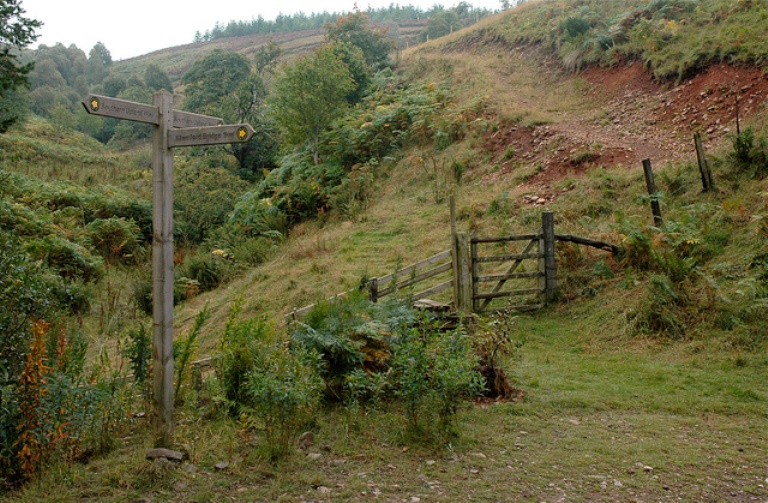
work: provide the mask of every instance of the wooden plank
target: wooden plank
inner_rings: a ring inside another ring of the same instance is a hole
[[[703,189],[704,193],[714,189],[714,185],[711,171],[708,160],[707,160],[703,146],[700,133],[696,132],[694,135],[695,150],[696,150],[698,164],[702,180]]]
[[[315,307],[315,304],[311,304],[309,305],[299,309],[294,310],[287,314],[286,317],[294,317],[292,318],[302,317],[309,312]]]
[[[473,238],[471,243],[494,243],[503,242],[526,241],[539,239],[539,234],[526,234],[524,235],[520,235],[503,237],[495,238]]]
[[[555,234],[555,240],[560,241],[571,242],[608,251],[615,255],[620,255],[622,250],[618,246],[608,243],[580,237],[566,234]]]
[[[445,272],[452,270],[452,263],[448,262],[423,273],[412,277],[397,284],[395,290],[399,290],[410,286]],[[386,295],[390,294],[394,291],[391,287],[378,290],[378,297],[380,298]]]
[[[487,299],[491,299],[514,296],[531,295],[536,294],[540,294],[544,291],[540,288],[530,288],[528,289],[523,289],[511,291],[504,291],[488,293],[479,293],[475,295],[475,298],[480,300]]]
[[[303,307],[299,309],[296,309],[284,315],[284,318],[295,318],[302,317],[316,307],[317,303],[314,303]],[[332,302],[337,299],[342,298],[346,298],[350,292],[342,292],[326,299],[327,302]]]
[[[82,103],[89,114],[118,119],[128,120],[156,125],[159,125],[159,109],[154,105],[141,103],[105,96],[90,94]],[[173,110],[172,128],[179,128],[223,125],[223,119],[184,111]]]
[[[476,294],[479,293],[479,284],[473,280],[479,276],[478,245],[479,244],[471,241],[476,237],[473,232],[468,242],[471,269],[470,273],[471,295],[470,299],[471,308],[471,312],[477,312],[478,308],[476,300]]]
[[[190,366],[194,367],[201,368],[208,368],[213,366],[214,357],[209,357],[208,358],[204,358],[196,361],[191,362]]]
[[[538,271],[536,272],[513,273],[501,275],[480,276],[474,279],[479,282],[506,282],[507,280],[514,279],[537,278],[543,275]]]
[[[449,260],[451,257],[451,251],[450,249],[432,256],[422,261],[399,270],[392,274],[389,274],[378,278],[379,285],[390,283],[393,276],[401,277],[404,275],[409,275],[416,270],[439,262],[445,260]]]
[[[544,257],[544,253],[538,252],[536,253],[529,253],[515,254],[496,256],[481,257],[477,257],[476,260],[478,263],[499,262],[504,262],[531,259],[539,259]]]
[[[168,132],[170,146],[175,147],[225,144],[234,143],[245,143],[253,136],[254,132],[253,128],[247,124],[240,124],[238,125],[230,125],[173,129]]]
[[[119,119],[123,119],[156,125],[160,125],[160,113],[157,106],[98,95],[89,95],[82,103],[89,114]]]
[[[453,288],[453,280],[449,280],[433,287],[413,295],[411,300],[419,300],[444,291]]]
[[[174,128],[185,128],[211,126],[220,126],[224,124],[223,118],[214,117],[182,111],[174,110],[173,125]]]
[[[451,307],[450,305],[442,302],[435,301],[428,298],[418,299],[419,300],[414,301],[414,308],[421,309],[425,309],[435,311],[449,311]]]

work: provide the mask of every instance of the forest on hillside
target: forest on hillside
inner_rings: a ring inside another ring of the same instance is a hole
[[[398,24],[421,20],[429,20],[428,26],[421,35],[422,40],[433,39],[470,25],[495,12],[488,9],[476,8],[466,2],[461,2],[454,7],[447,9],[441,5],[435,5],[427,10],[410,5],[403,6],[394,4],[386,7],[376,9],[370,8],[365,11],[374,24],[395,30]],[[194,41],[199,42],[231,37],[320,29],[344,14],[323,12],[310,14],[300,13],[289,15],[278,15],[275,20],[266,20],[260,16],[249,21],[232,21],[225,25],[218,24],[203,33],[197,32]],[[510,2],[502,3],[502,10],[510,9]]]

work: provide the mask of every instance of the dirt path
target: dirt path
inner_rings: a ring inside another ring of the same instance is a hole
[[[768,80],[761,69],[720,64],[711,67],[704,73],[677,85],[656,83],[639,62],[608,68],[591,68],[572,78],[583,81],[585,102],[594,103],[594,109],[586,115],[583,109],[559,114],[560,119],[550,123],[529,128],[512,123],[504,124],[486,139],[485,147],[495,153],[495,160],[500,166],[494,177],[506,176],[521,165],[538,165],[541,169],[526,183],[550,200],[554,195],[552,187],[561,178],[582,174],[597,166],[611,166],[640,167],[643,159],[650,158],[655,166],[695,160],[692,137],[695,131],[702,133],[706,149],[713,149],[728,141],[728,135],[735,133],[737,104],[742,127],[758,109],[765,108],[768,94]],[[510,145],[514,147],[514,156],[509,155]]]

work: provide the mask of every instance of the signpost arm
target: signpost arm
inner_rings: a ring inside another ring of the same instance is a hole
[[[153,236],[152,248],[153,268],[153,333],[154,409],[153,420],[156,431],[155,445],[162,447],[171,447],[173,440],[173,377],[174,373],[173,352],[173,286],[174,282],[173,259],[174,252],[173,233],[173,156],[168,141],[168,131],[173,127],[173,96],[166,91],[162,90],[154,94],[154,105],[159,109],[159,125],[154,128],[153,137]]]

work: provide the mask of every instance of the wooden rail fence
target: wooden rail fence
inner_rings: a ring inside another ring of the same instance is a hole
[[[543,211],[541,228],[536,233],[513,236],[483,238],[456,232],[455,203],[451,197],[451,249],[443,251],[417,263],[402,268],[390,274],[372,279],[367,284],[371,301],[376,302],[388,295],[398,292],[408,291],[412,301],[422,300],[452,289],[452,305],[458,312],[468,313],[489,311],[494,301],[515,297],[522,298],[521,302],[511,306],[507,304],[497,307],[518,310],[533,310],[543,307],[555,298],[557,286],[557,270],[555,256],[555,241],[565,241],[597,248],[619,255],[622,249],[612,244],[565,234],[555,234],[554,229],[554,213]],[[285,318],[296,321],[313,309],[317,304],[312,304],[288,313]],[[329,301],[347,296],[349,291],[332,296]],[[523,242],[523,249],[515,250],[508,249]],[[491,247],[501,248],[503,252],[494,254]]]
[[[449,273],[453,270],[452,251],[449,249],[434,255],[417,263],[402,268],[384,276],[373,278],[368,282],[369,297],[374,303],[386,296],[398,292],[409,290],[413,292],[417,286],[426,283],[428,287],[410,294],[412,301],[425,299],[451,289],[454,285]],[[288,313],[285,318],[296,320],[312,310],[317,304],[312,304]],[[349,292],[343,292],[327,299],[329,301],[347,296]]]

